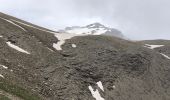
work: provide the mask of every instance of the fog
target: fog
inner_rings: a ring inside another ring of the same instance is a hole
[[[94,22],[99,22],[107,26],[119,29],[125,36],[131,39],[139,40],[144,39],[170,39],[170,10],[169,12],[170,6],[170,0],[47,0],[49,1],[43,0],[0,0],[0,11],[7,14],[20,18],[38,25],[55,30],[62,29],[67,26],[74,26],[81,25],[79,26],[90,24]]]

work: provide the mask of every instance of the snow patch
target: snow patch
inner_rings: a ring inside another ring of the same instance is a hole
[[[30,54],[30,53],[19,47],[15,45],[10,42],[6,42],[7,44],[7,45],[16,50],[23,53]]]
[[[97,91],[97,88],[95,92],[93,88],[92,87],[92,86],[90,86],[88,87],[93,97],[97,100],[104,100],[106,99],[102,98],[98,90]]]
[[[100,35],[105,33],[106,32],[108,31],[104,28],[89,28],[91,29],[87,28],[83,28],[79,27],[81,28],[76,28],[69,30],[65,31],[68,33],[75,34],[80,34],[93,35]]]
[[[0,73],[0,77],[4,78],[5,77],[1,74]]]
[[[3,36],[0,36],[1,39]]]
[[[72,44],[72,47],[75,48],[77,47],[76,44]]]
[[[65,43],[65,41],[61,41],[63,40],[59,41],[58,43],[53,43],[53,47],[57,50],[62,50],[61,46]]]
[[[72,34],[64,33],[56,33],[55,35],[58,39],[59,41],[57,43],[53,43],[53,47],[57,50],[62,50],[61,46],[65,43],[65,40],[70,39],[76,36],[85,36],[83,35]]]
[[[26,31],[24,28],[17,24],[16,24],[13,22],[4,18],[0,17],[2,19],[14,25],[15,26],[16,26],[24,31]]]
[[[155,45],[145,44],[144,48],[145,47],[146,47],[150,49],[153,49],[158,48],[163,46],[165,45]]]
[[[5,69],[7,69],[9,68],[3,65],[0,65],[2,67]]]
[[[100,81],[96,83],[101,90],[104,91],[104,89],[101,81]]]
[[[170,60],[170,57],[162,53],[160,53],[161,55]]]
[[[114,84],[113,86],[114,90],[116,87]]]

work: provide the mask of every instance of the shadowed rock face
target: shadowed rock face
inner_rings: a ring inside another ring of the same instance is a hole
[[[3,86],[2,82],[13,84],[26,90],[31,94],[34,94],[40,98],[38,99],[49,100],[95,100],[90,91],[88,86],[92,86],[93,88],[98,90],[101,96],[106,100],[170,100],[170,60],[165,58],[161,55],[157,51],[146,48],[140,43],[127,41],[119,38],[106,36],[90,36],[74,37],[66,41],[66,43],[62,46],[62,50],[58,51],[53,48],[52,44],[58,42],[58,39],[53,34],[46,31],[39,30],[48,30],[37,26],[34,26],[40,28],[40,29],[37,29],[17,23],[27,31],[24,31],[17,27],[5,21],[0,19],[0,41],[0,65],[8,66],[8,69],[4,69],[3,67],[0,67],[0,73],[5,77],[0,79],[0,90],[6,91],[1,87]],[[18,51],[10,47],[5,43],[9,41],[14,44],[29,52],[31,54],[26,54]],[[104,92],[99,88],[96,83],[101,81],[104,88]],[[2,14],[0,14],[0,17],[10,19],[14,17],[12,17]],[[15,95],[21,98],[16,92],[7,91],[10,94]],[[77,46],[72,47],[73,44]],[[32,25],[26,22],[22,21],[23,22]]]

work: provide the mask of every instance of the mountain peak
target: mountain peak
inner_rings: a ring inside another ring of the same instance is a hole
[[[90,24],[85,27],[92,28],[104,28],[105,26],[98,22],[97,22]]]
[[[116,29],[107,27],[102,24],[98,22],[97,22],[84,26],[77,26],[67,27],[63,30],[58,30],[61,32],[75,34],[77,34],[82,35],[80,34],[87,35],[106,35],[113,36],[121,38],[125,38],[124,37],[121,32],[122,31],[120,31]]]

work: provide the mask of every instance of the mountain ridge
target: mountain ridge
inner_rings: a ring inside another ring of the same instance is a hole
[[[3,98],[14,99],[14,97],[24,100],[169,100],[170,98],[170,65],[170,59],[168,59],[169,53],[169,41],[139,41],[135,42],[112,36],[100,35],[79,35],[60,32],[56,32],[33,25],[4,14],[0,14],[0,80],[0,99]]]
[[[119,30],[112,28],[107,27],[101,24],[101,23],[96,22],[85,26],[77,26],[67,27],[63,30],[59,30],[59,32],[62,32],[76,34],[80,34],[95,35],[104,35],[113,36],[121,38],[125,38],[122,33],[122,32],[119,31]]]

